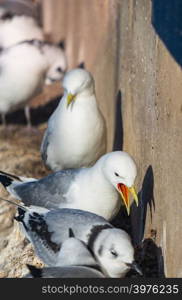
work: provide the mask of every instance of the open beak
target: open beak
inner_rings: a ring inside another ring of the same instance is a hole
[[[125,185],[121,183],[120,183],[116,185],[118,186],[117,187],[123,201],[127,210],[128,216],[130,213],[130,204],[129,193],[131,193],[135,201],[137,206],[138,206],[138,197],[134,186],[133,186],[129,188]]]
[[[73,101],[74,100],[75,100],[76,95],[69,93],[68,92],[67,99],[67,109],[68,107]]]
[[[135,261],[131,263],[127,263],[126,265],[137,272],[139,274],[142,276],[143,274],[141,269]]]

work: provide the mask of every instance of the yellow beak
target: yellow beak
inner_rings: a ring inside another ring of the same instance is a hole
[[[138,198],[135,187],[133,186],[129,188],[128,188],[133,197],[136,204],[138,207]]]
[[[73,101],[74,100],[75,100],[76,95],[74,95],[70,93],[68,93],[67,98],[67,109],[68,107]]]
[[[126,185],[119,183],[117,186],[119,192],[126,208],[128,215],[130,214],[130,205],[129,192],[131,193],[135,201],[137,206],[138,206],[138,197],[134,186],[133,186],[129,188]]]

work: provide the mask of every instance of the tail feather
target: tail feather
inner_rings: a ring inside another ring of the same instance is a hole
[[[16,176],[16,175],[5,172],[0,170],[0,174],[1,176],[5,176],[12,180],[13,181],[14,180],[22,182],[22,181],[21,177]]]
[[[18,181],[22,182],[21,178],[17,176],[1,171],[0,172],[0,183],[2,183],[2,185],[6,188],[11,185],[13,181]]]
[[[23,182],[21,178],[12,174],[7,173],[3,171],[0,171],[0,183],[6,188],[7,188],[14,182]]]
[[[23,207],[18,207],[18,215],[13,217],[15,218],[14,219],[19,222],[22,222],[22,224],[25,216],[26,210],[24,209],[21,208]]]
[[[27,268],[29,269],[30,273],[31,274],[33,278],[38,278],[42,277],[42,269],[36,268],[35,266],[29,265],[27,263]]]
[[[0,175],[0,181],[4,187],[7,187],[12,184],[13,181],[14,180],[4,175]]]

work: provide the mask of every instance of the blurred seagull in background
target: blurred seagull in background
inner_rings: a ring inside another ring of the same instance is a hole
[[[3,48],[7,48],[23,41],[36,39],[39,40],[44,40],[44,36],[42,28],[38,26],[38,25],[35,19],[29,16],[21,15],[23,16],[13,15],[6,11],[5,11],[3,15],[2,10],[0,12],[0,47]]]
[[[25,113],[28,125],[31,126],[29,107],[27,103],[30,99],[42,91],[44,84],[50,84],[58,80],[62,80],[65,70],[66,72],[67,64],[65,53],[62,46],[44,42],[44,38],[43,29],[38,24],[36,20],[33,16],[27,15],[27,13],[33,14],[35,8],[32,2],[23,2],[17,3],[13,1],[5,1],[0,8],[0,46],[2,58],[0,56],[0,86],[2,90],[2,95],[0,95],[0,112],[2,116],[3,124],[5,124],[5,114],[10,111],[17,109],[26,103],[25,109]]]
[[[137,173],[136,165],[133,159],[128,153],[120,151],[115,151],[104,155],[97,161],[95,165],[89,168],[71,169],[59,171],[38,180],[34,179],[28,179],[5,173],[0,171],[0,181],[10,194],[22,201],[27,206],[34,205],[50,209],[55,208],[72,208],[84,210],[92,212],[104,217],[107,220],[113,219],[118,212],[123,202],[129,215],[130,212],[130,199],[129,194],[131,193],[137,205],[138,205],[138,198],[134,187],[134,183]]]
[[[41,92],[47,77],[52,81],[61,80],[64,72],[67,66],[64,51],[59,46],[52,44],[36,40],[32,40],[30,41],[23,41],[2,51],[0,57],[0,112],[2,116],[2,121],[4,125],[6,124],[5,115],[9,112],[17,109],[22,106],[25,106],[30,99]],[[31,126],[29,109],[26,105],[25,113],[28,125]]]
[[[42,158],[46,166],[54,171],[58,171],[64,169],[86,167],[93,165],[97,160],[102,155],[106,152],[106,127],[104,119],[99,109],[96,99],[94,83],[94,80],[90,72],[80,68],[77,68],[67,72],[63,80],[64,94],[57,108],[49,119],[47,129],[45,132],[41,147]]]
[[[82,246],[80,250],[76,248],[81,246],[80,245],[76,246],[74,239],[74,245],[71,246],[70,241],[63,248],[65,241],[69,238],[68,234],[68,230],[70,227],[74,229],[75,238],[84,242],[93,254],[96,261],[99,265],[104,275],[108,277],[124,277],[127,272],[131,269],[135,269],[138,273],[143,274],[134,260],[134,250],[129,235],[123,230],[115,228],[103,218],[99,216],[82,210],[64,209],[53,210],[43,213],[38,213],[39,208],[32,207],[30,209],[19,207],[18,210],[19,215],[14,218],[22,224],[28,238],[34,246],[36,254],[39,256],[46,265],[56,267],[69,263],[69,265],[75,264],[75,251],[79,250],[80,251],[80,255],[79,259],[76,255],[76,261],[82,261],[82,265],[84,265],[89,261],[88,256],[85,252],[87,249]],[[89,254],[89,259],[93,260],[93,259]]]

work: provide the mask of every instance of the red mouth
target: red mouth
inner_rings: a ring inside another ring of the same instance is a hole
[[[127,207],[129,207],[129,191],[126,185],[122,184],[123,183],[118,183],[117,186],[118,190],[123,194],[123,198],[125,199],[123,199],[126,206]]]

